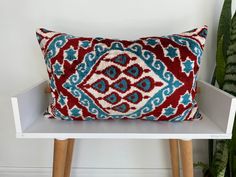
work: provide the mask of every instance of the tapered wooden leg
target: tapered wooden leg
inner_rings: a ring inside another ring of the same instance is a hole
[[[71,168],[73,153],[73,151],[75,139],[69,139],[68,141],[67,150],[66,161],[65,166],[64,177],[70,177]]]
[[[178,140],[176,139],[171,139],[169,140],[170,152],[171,159],[172,171],[172,177],[180,177],[179,162],[179,151]]]
[[[59,140],[55,139],[54,142],[54,151],[53,164],[53,168],[52,177],[64,177],[65,170],[66,158],[67,154],[67,150],[68,142],[70,140]]]
[[[183,172],[183,177],[192,177],[194,176],[193,171],[193,162],[192,145],[192,140],[180,140],[180,146],[181,156]]]

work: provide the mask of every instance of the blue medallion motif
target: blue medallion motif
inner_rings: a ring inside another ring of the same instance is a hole
[[[74,62],[72,61],[77,59],[77,51],[71,46],[69,49],[64,51],[64,56],[66,57],[64,57],[67,61],[72,62]]]
[[[129,102],[136,103],[139,101],[140,97],[137,91],[134,91],[133,93],[127,96],[127,99]]]
[[[165,49],[165,56],[170,58],[172,61],[177,57],[179,57],[178,51],[179,50],[171,45],[170,45],[166,48]]]
[[[119,91],[119,92],[124,93],[129,89],[129,83],[127,79],[125,78],[120,79],[118,82],[117,82],[113,84],[113,88],[114,88]]]
[[[67,97],[61,94],[59,96],[58,102],[60,103],[61,107],[65,106],[67,103]]]
[[[184,105],[185,106],[187,106],[190,102],[191,104],[192,100],[191,96],[187,91],[185,94],[181,96],[180,103]]]
[[[55,82],[54,78],[52,76],[50,79],[50,88],[54,90],[56,89]]]
[[[57,61],[53,66],[53,71],[57,77],[59,77],[64,74],[63,70],[63,66],[59,63]]]
[[[71,116],[78,117],[82,115],[81,113],[81,109],[80,109],[75,106],[71,109]]]
[[[194,62],[189,59],[185,59],[187,60],[182,63],[183,65],[182,69],[184,73],[186,73],[188,76],[192,70],[193,71]]]
[[[111,94],[104,98],[104,100],[112,104],[116,104],[114,103],[118,102],[119,98],[118,96],[120,95],[116,95],[115,92]]]
[[[144,118],[147,120],[152,121],[158,119],[154,116],[148,116]]]
[[[141,67],[140,69],[138,65],[132,65],[127,71],[128,74],[134,78],[138,78],[142,73],[142,69]]]
[[[119,76],[121,72],[120,69],[114,66],[111,66],[107,67],[104,71],[104,75],[105,75],[111,79],[115,79]]]
[[[92,88],[96,90],[101,93],[105,93],[107,90],[108,84],[106,80],[104,79],[100,79],[102,80],[99,80],[92,84]]]
[[[170,106],[164,109],[164,114],[167,118],[168,117],[172,115],[175,114],[175,110],[170,104]]]
[[[154,38],[149,38],[145,40],[145,43],[150,46],[153,47],[154,47],[158,44],[159,44],[158,40]]]
[[[85,49],[89,48],[91,46],[91,42],[88,40],[83,40],[85,41],[80,41],[82,42],[78,45],[81,47]]]

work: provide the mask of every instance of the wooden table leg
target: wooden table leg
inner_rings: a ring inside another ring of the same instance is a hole
[[[170,152],[171,159],[172,171],[172,177],[180,177],[179,162],[179,151],[178,140],[176,139],[171,139],[169,140]]]
[[[70,177],[71,168],[73,153],[75,139],[69,139],[68,142],[67,148],[67,152],[65,166],[64,177]]]
[[[193,167],[193,162],[192,145],[192,140],[180,140],[180,146],[181,156],[183,172],[183,177],[192,177],[194,176]]]
[[[69,141],[68,139],[64,140],[59,140],[55,139],[54,142],[54,151],[53,164],[53,168],[52,177],[64,177],[65,166],[66,162],[67,149],[68,141]]]

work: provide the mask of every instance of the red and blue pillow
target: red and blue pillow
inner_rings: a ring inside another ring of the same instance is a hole
[[[57,118],[67,120],[115,119],[138,119],[168,121],[178,121],[191,120],[196,116],[197,110],[197,104],[194,99],[196,94],[196,80],[207,32],[206,26],[182,33],[159,37],[148,37],[142,38],[132,41],[101,38],[77,37],[63,33],[54,32],[44,29],[39,29],[36,34],[43,53],[49,77],[51,92],[53,100],[47,110],[46,116],[52,118]]]

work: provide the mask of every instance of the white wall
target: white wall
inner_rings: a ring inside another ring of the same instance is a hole
[[[209,33],[206,48],[202,62],[200,78],[209,81],[211,76],[214,65],[215,47],[215,39],[218,19],[223,0],[180,0],[176,1],[170,0],[80,0],[41,0],[37,1],[27,0],[1,0],[0,3],[0,71],[0,121],[0,177],[7,168],[9,173],[13,169],[18,168],[51,167],[52,157],[52,141],[46,140],[31,140],[15,139],[15,133],[12,112],[10,102],[10,96],[27,87],[47,77],[46,71],[41,52],[35,37],[35,29],[39,27],[45,27],[49,29],[70,33],[79,36],[98,36],[128,39],[133,39],[141,36],[170,34],[184,31],[206,24],[209,26]],[[110,169],[165,169],[170,168],[168,146],[167,141],[149,140],[142,141],[134,140],[81,140],[76,145],[75,155],[73,166],[86,169],[95,169],[99,168]],[[207,162],[207,141],[198,140],[194,142],[194,161],[200,161]]]

